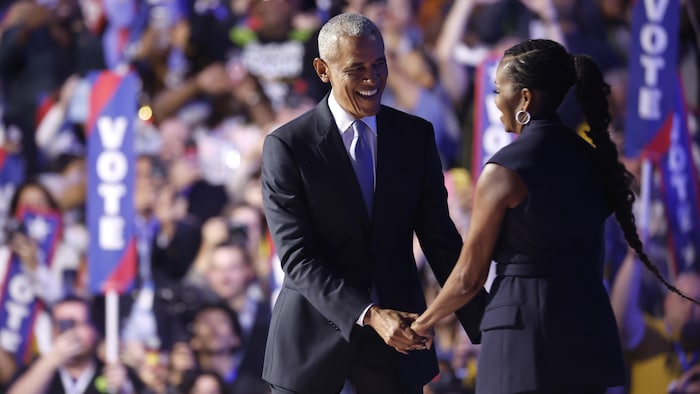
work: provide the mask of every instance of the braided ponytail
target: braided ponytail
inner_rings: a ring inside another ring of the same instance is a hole
[[[652,262],[644,252],[642,242],[638,234],[632,208],[635,198],[631,188],[635,177],[619,162],[617,150],[609,135],[608,128],[611,120],[608,110],[608,102],[607,98],[610,92],[610,86],[605,82],[601,72],[595,63],[588,55],[573,55],[572,59],[576,70],[576,97],[582,112],[590,128],[588,135],[593,142],[598,159],[597,164],[600,176],[602,177],[607,201],[614,210],[615,217],[620,225],[628,245],[633,248],[639,258],[644,264],[666,288],[682,297],[699,305],[700,302],[685,295],[667,281],[660,273],[657,266]]]

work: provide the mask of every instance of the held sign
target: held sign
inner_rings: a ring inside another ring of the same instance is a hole
[[[98,119],[97,126],[98,133],[103,150],[97,155],[95,167],[98,181],[97,190],[102,206],[102,211],[98,221],[98,239],[99,247],[104,250],[122,250],[126,245],[125,223],[126,219],[122,214],[123,199],[127,190],[126,183],[130,168],[129,159],[124,151],[124,139],[127,129],[127,119],[123,116],[115,118],[103,116]]]
[[[662,192],[664,199],[670,234],[669,241],[672,255],[676,270],[680,272],[700,269],[698,265],[698,258],[700,243],[700,196],[697,173],[693,164],[691,145],[691,140],[686,121],[686,113],[680,87],[675,95],[675,111],[672,118],[668,148],[665,155],[661,159],[659,163],[661,171],[663,188]]]
[[[86,130],[88,130],[88,182],[87,223],[92,238],[88,252],[88,287],[93,294],[105,294],[109,289],[122,293],[128,291],[133,284],[136,270],[136,253],[134,231],[134,164],[135,160],[134,141],[134,126],[137,104],[137,78],[132,74],[121,75],[108,71],[89,74],[88,79],[91,85],[90,108]]]
[[[656,146],[659,142],[655,141],[664,125],[668,121],[674,106],[674,94],[676,87],[676,64],[677,60],[679,7],[678,0],[637,0],[633,7],[631,32],[627,113],[626,118],[625,151],[628,156],[635,157],[643,153],[650,155],[656,159],[664,152],[659,152]]]
[[[34,322],[37,314],[44,306],[34,288],[19,256],[5,249],[0,257],[0,276],[2,280],[0,290],[0,347],[13,354],[18,365],[25,365],[29,360],[32,352],[31,343],[34,337]],[[16,219],[23,224],[23,234],[37,243],[37,264],[50,268],[54,253],[62,232],[62,222],[60,213],[53,211],[42,211],[20,206]]]

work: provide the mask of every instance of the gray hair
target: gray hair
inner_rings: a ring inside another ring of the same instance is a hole
[[[318,43],[319,55],[321,59],[332,59],[336,54],[338,46],[338,40],[342,37],[346,36],[351,37],[373,37],[383,42],[379,28],[368,18],[363,15],[352,13],[344,13],[331,18],[320,30],[318,38]]]

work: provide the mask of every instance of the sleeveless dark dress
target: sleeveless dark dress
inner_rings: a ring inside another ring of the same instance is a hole
[[[604,221],[612,212],[605,202],[601,181],[594,173],[593,148],[571,130],[565,127],[555,114],[541,119],[533,119],[523,130],[519,137],[494,155],[489,161],[515,171],[527,186],[528,195],[520,205],[506,212],[493,258],[497,263],[497,276],[491,288],[491,299],[481,322],[482,340],[477,379],[477,394],[500,394],[542,390],[546,391],[588,386],[615,386],[624,384],[624,367],[616,324],[603,279]]]

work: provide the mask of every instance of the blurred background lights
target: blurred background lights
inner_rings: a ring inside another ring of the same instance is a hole
[[[225,153],[224,158],[224,163],[225,161],[227,167],[231,169],[236,169],[240,167],[241,163],[241,155],[238,151],[234,150],[230,150]]]
[[[151,107],[147,105],[140,107],[138,111],[138,116],[140,120],[145,121],[149,121],[151,120],[153,115]]]

